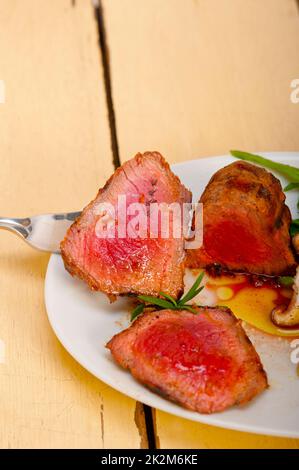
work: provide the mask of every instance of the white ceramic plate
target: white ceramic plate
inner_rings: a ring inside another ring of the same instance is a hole
[[[291,361],[290,355],[292,350],[289,340],[284,340],[261,333],[251,327],[247,328],[248,333],[255,345],[267,372],[270,384],[270,388],[246,406],[233,408],[227,411],[210,415],[204,415],[187,410],[153,393],[132,378],[129,372],[123,370],[115,364],[105,345],[110,338],[129,324],[129,301],[123,298],[111,305],[105,295],[89,291],[83,282],[72,278],[64,269],[60,255],[52,255],[48,267],[45,286],[45,298],[48,315],[52,327],[60,341],[73,357],[89,371],[104,382],[121,392],[139,401],[172,414],[195,421],[232,429],[257,433],[299,438],[299,378],[296,373],[296,367]],[[172,166],[173,170],[193,193],[194,200],[197,200],[212,174],[217,170],[236,159],[226,156],[189,161]],[[299,167],[299,153],[263,153],[267,157]],[[295,216],[298,193],[290,192],[287,196],[287,202]]]

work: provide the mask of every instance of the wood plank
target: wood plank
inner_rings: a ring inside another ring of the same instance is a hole
[[[116,122],[121,160],[126,160],[139,151],[159,149],[171,162],[182,161],[202,156],[226,153],[232,148],[251,150],[299,150],[298,124],[299,120],[299,106],[290,101],[291,81],[298,76],[299,16],[295,0],[181,0],[151,0],[143,3],[138,0],[103,0],[109,51]],[[298,447],[299,440],[273,438],[229,431],[188,422],[157,411],[156,416],[156,427],[161,447],[199,448],[204,447]]]
[[[138,151],[155,149],[161,151],[170,161],[182,161],[203,156],[227,153],[231,147],[252,150],[299,150],[299,135],[297,131],[299,118],[299,106],[290,102],[291,80],[298,77],[299,24],[298,11],[295,0],[186,0],[152,0],[145,2],[134,0],[104,0],[104,8],[110,53],[113,94],[121,159],[129,158]]]
[[[1,190],[0,215],[23,216],[39,213],[79,209],[94,196],[99,186],[103,184],[113,171],[109,132],[96,24],[91,3],[85,0],[13,0],[2,4],[0,11],[0,79],[5,81],[6,97],[5,103],[0,105],[0,156],[1,161],[0,184]],[[34,251],[10,233],[0,231],[0,336],[2,349],[0,369],[1,411],[0,447],[64,448],[139,447],[140,439],[134,420],[135,402],[120,394],[93,377],[74,361],[58,342],[48,323],[43,300],[44,277],[49,256]]]
[[[254,449],[299,449],[299,439],[282,438],[248,433],[229,430],[203,424],[192,422],[172,416],[166,413],[157,411],[157,433],[161,448],[196,449]]]

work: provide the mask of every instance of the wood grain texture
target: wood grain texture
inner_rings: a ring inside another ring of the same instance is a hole
[[[298,78],[299,16],[295,0],[151,0],[103,0],[107,37],[108,41],[113,93],[120,157],[123,162],[139,151],[158,150],[171,162],[182,161],[203,156],[227,153],[232,147],[250,151],[299,150],[299,104],[290,103],[291,80]],[[157,411],[156,416],[157,441],[162,448],[195,448],[240,447],[256,448],[279,447],[299,448],[299,440],[274,438],[230,431],[189,422]]]
[[[291,79],[298,77],[299,17],[295,0],[148,0],[103,0],[109,46],[112,81],[120,154],[122,159],[128,159],[138,151],[159,150],[171,161],[182,161],[199,157],[227,153],[231,147],[252,150],[299,150],[299,135],[297,131],[299,119],[299,107],[290,102]]]
[[[0,215],[23,216],[39,213],[79,209],[88,202],[113,171],[109,132],[96,25],[90,0],[77,0],[73,7],[71,0],[12,0],[2,3],[0,11],[0,79],[5,80],[6,102],[0,105],[0,166]],[[0,447],[37,448],[122,447],[126,448],[139,447],[140,439],[134,420],[135,403],[94,378],[72,359],[59,343],[48,323],[43,300],[44,278],[49,256],[34,251],[10,233],[0,231],[0,336],[2,349],[0,368],[1,412]]]
[[[166,413],[158,411],[157,414],[157,421],[156,423],[158,436],[160,439],[161,448],[196,449],[263,449],[299,449],[299,440],[254,434],[229,430],[203,424],[188,421],[180,418],[174,417]]]

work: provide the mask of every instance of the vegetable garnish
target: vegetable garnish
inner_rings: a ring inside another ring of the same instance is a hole
[[[294,189],[299,189],[299,183],[295,182],[296,183],[289,183],[284,189],[284,191],[288,191]]]
[[[291,183],[299,183],[299,168],[273,161],[264,157],[249,153],[237,150],[231,150],[230,152],[232,156],[244,160],[256,163],[260,165],[277,171],[283,175],[288,179],[289,179]],[[295,186],[288,189],[293,189],[299,186]],[[289,184],[285,189],[288,188]]]
[[[287,287],[291,287],[294,283],[294,278],[290,276],[280,276],[279,279],[279,283],[284,286]]]
[[[297,233],[299,233],[299,219],[293,219],[291,223],[290,229],[290,233],[292,237]]]
[[[143,295],[139,295],[137,298],[145,303],[138,304],[131,314],[131,321],[141,314],[146,306],[151,307],[155,306],[159,310],[163,309],[180,310],[187,310],[195,314],[199,313],[190,305],[186,303],[191,300],[201,292],[204,287],[200,285],[204,276],[204,271],[198,277],[190,289],[181,299],[177,301],[171,296],[162,292],[159,293],[160,297],[156,297]]]
[[[264,157],[246,152],[241,151],[237,150],[230,150],[231,155],[239,159],[251,162],[256,163],[267,168],[275,170],[280,173],[287,178],[290,182],[284,189],[284,191],[287,191],[295,189],[299,189],[299,168],[273,161]],[[290,233],[292,237],[297,233],[299,233],[299,218],[292,221],[290,229]],[[299,199],[296,205],[299,211]]]

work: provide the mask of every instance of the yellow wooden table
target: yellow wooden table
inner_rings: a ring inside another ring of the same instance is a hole
[[[299,105],[290,101],[291,81],[299,76],[299,7],[295,0],[103,0],[100,8],[85,0],[2,0],[0,12],[0,92],[0,161],[1,215],[18,216],[78,209],[88,202],[113,171],[114,166],[133,156],[137,151],[158,150],[171,162],[224,153],[233,147],[249,150],[299,150]],[[299,440],[274,438],[230,431],[189,422],[152,409],[153,425],[150,430],[149,410],[122,395],[93,377],[74,361],[58,342],[48,323],[43,300],[43,288],[48,256],[32,250],[9,233],[0,232],[0,371],[1,407],[0,447],[52,447],[135,448],[155,445],[164,448],[283,448],[299,448]]]

